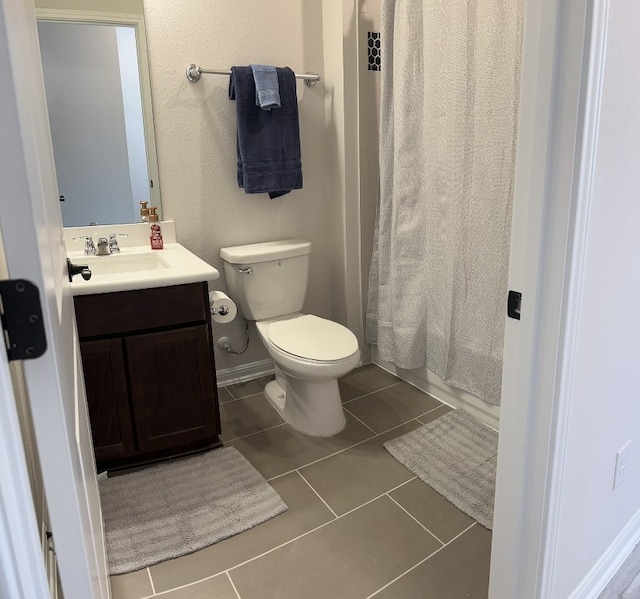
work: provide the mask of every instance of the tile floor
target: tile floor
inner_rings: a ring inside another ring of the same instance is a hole
[[[306,437],[283,422],[261,393],[268,378],[235,385],[220,390],[223,443],[236,447],[266,477],[290,508],[286,513],[248,531],[197,552],[136,572],[111,578],[113,599],[139,599],[158,596],[168,599],[369,599],[454,599],[487,597],[491,534],[408,471],[385,451],[382,444],[446,413],[450,408],[372,364],[349,373],[340,383],[348,424],[340,435],[325,439]]]

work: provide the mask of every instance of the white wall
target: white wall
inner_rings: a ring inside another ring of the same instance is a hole
[[[343,199],[328,193],[331,178],[327,168],[327,155],[341,140],[333,138],[326,124],[332,117],[325,114],[325,97],[336,85],[325,73],[324,62],[322,0],[294,0],[284,3],[224,3],[195,0],[187,7],[171,0],[152,0],[144,4],[150,63],[152,94],[164,217],[175,220],[178,240],[203,259],[223,271],[219,253],[220,247],[291,237],[302,237],[312,241],[310,279],[305,310],[326,317],[332,317],[332,296],[345,290],[335,289],[332,283],[332,246],[331,215]],[[206,68],[228,69],[233,65],[246,65],[253,62],[289,66],[296,72],[314,71],[322,75],[322,82],[311,89],[298,82],[304,188],[272,201],[266,194],[248,195],[238,188],[236,178],[236,130],[235,103],[228,99],[229,76],[205,75],[196,85],[187,81],[184,70],[192,62]],[[217,354],[217,369],[226,369],[268,358],[253,329],[251,346],[243,356]],[[233,347],[242,348],[244,332],[241,320],[230,325],[214,325],[214,336],[230,335]],[[226,290],[223,275],[215,287]]]
[[[633,0],[618,0],[611,3],[600,127],[581,310],[571,402],[569,433],[567,440],[552,598],[566,599],[640,509],[640,394],[638,382],[638,359],[640,343],[640,312],[636,309],[640,296],[640,167],[640,70],[638,66],[638,33],[640,29],[640,4]],[[624,484],[616,490],[612,489],[616,453],[629,439],[633,440]]]

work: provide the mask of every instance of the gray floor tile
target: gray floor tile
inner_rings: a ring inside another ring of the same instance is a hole
[[[427,598],[448,599],[485,599],[488,595],[489,569],[491,542],[491,533],[479,525],[475,526],[422,564],[376,595],[374,599],[423,599]]]
[[[263,599],[267,598],[290,599],[351,599],[364,598],[440,547],[439,543],[387,497],[383,497],[299,539],[229,572],[242,599]]]
[[[454,409],[445,404],[441,404],[440,406],[424,415],[417,417],[417,420],[424,424],[431,422],[449,412]]]
[[[264,430],[284,422],[262,393],[229,402],[220,405],[220,412],[222,431],[220,438],[223,442]]]
[[[153,592],[147,568],[127,574],[110,577],[111,590],[112,594],[112,599],[139,599],[151,595]]]
[[[474,520],[461,511],[445,498],[425,483],[419,479],[416,479],[390,493],[391,497],[395,500],[436,536],[445,543],[449,541],[472,524]]]
[[[276,377],[273,375],[268,375],[260,378],[227,386],[226,388],[234,398],[241,398],[263,392],[265,385]]]
[[[357,417],[368,426],[378,433],[383,432],[426,413],[431,410],[442,405],[439,401],[407,383],[403,382],[386,389],[382,390],[362,398],[354,400],[345,405],[346,409]]]
[[[348,401],[399,382],[401,380],[388,372],[373,364],[368,364],[352,371],[352,372],[339,379],[339,385],[342,398],[343,401]]]
[[[222,574],[215,577],[184,588],[178,589],[169,593],[162,595],[162,599],[237,599],[237,596],[226,574]]]
[[[309,436],[297,431],[288,425],[281,426],[233,441],[229,445],[237,448],[266,479],[271,478],[300,467],[372,437],[373,433],[347,413],[347,423],[345,429],[336,436],[323,438]]]
[[[335,518],[332,514],[298,474],[294,472],[277,479],[271,483],[289,508],[287,512],[247,531],[189,555],[165,562],[150,568],[156,590],[159,592],[194,582],[240,564]]]
[[[220,387],[222,388],[218,388],[218,399],[220,404],[226,403],[235,399],[233,395],[230,393],[226,387]]]
[[[384,449],[383,443],[416,429],[421,426],[416,420],[363,443],[346,451],[299,470],[302,474],[334,511],[341,515],[411,479],[416,476],[396,460]]]

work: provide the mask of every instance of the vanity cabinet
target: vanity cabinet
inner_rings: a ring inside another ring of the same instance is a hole
[[[80,296],[75,297],[76,315],[95,453],[99,469],[139,464],[221,445],[217,436],[221,433],[207,286],[205,282],[159,288]]]

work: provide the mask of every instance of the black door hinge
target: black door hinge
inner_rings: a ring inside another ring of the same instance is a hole
[[[9,361],[32,359],[37,358],[44,354],[47,348],[47,343],[38,288],[32,282],[22,279],[0,281],[0,315],[7,352]]]
[[[521,306],[522,296],[521,292],[510,290],[508,294],[508,302],[507,309],[508,317],[520,320],[521,316]]]

